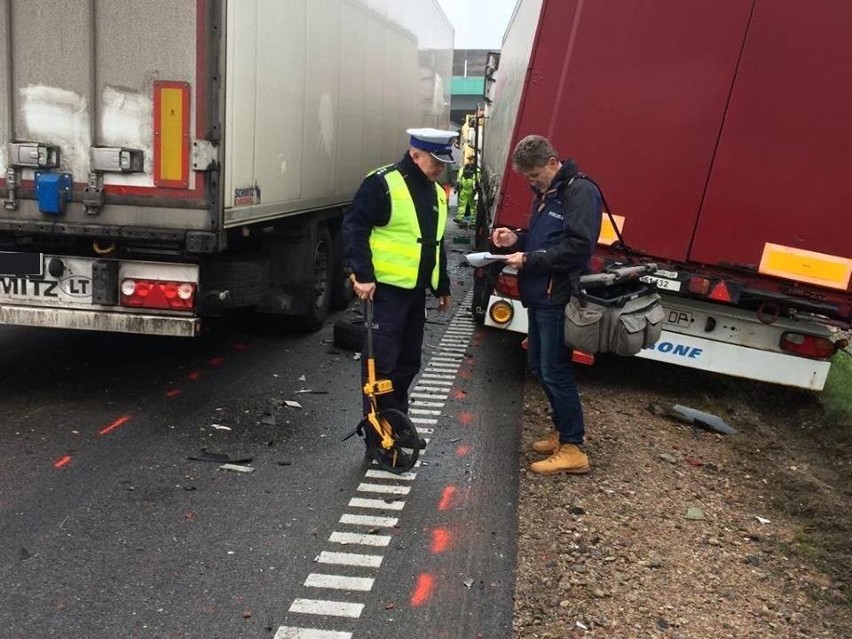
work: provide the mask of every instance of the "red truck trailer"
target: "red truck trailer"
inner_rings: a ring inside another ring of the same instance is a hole
[[[852,215],[852,85],[847,80],[852,63],[852,3],[829,0],[690,0],[520,0],[506,33],[497,68],[489,78],[486,102],[490,102],[483,154],[484,219],[492,226],[525,227],[529,214],[530,188],[511,168],[511,150],[520,138],[533,133],[544,135],[600,184],[626,242],[637,255],[660,266],[654,277],[667,311],[662,339],[639,357],[754,379],[821,390],[839,341],[830,326],[849,326],[851,308],[852,250],[848,231]],[[504,269],[495,282],[479,270],[474,311],[490,326],[526,333],[526,314],[517,299],[513,273]],[[616,236],[606,216],[593,268],[625,256],[612,246]]]

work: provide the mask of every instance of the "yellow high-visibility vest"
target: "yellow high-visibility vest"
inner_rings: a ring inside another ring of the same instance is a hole
[[[373,228],[370,237],[370,246],[376,281],[411,290],[416,287],[423,246],[423,242],[414,201],[402,175],[398,169],[385,170],[379,169],[388,187],[391,204],[391,214],[387,225]],[[431,277],[431,284],[434,289],[438,287],[440,271],[439,246],[444,234],[448,212],[446,193],[441,185],[435,183],[438,206],[438,216],[435,245],[435,263]]]

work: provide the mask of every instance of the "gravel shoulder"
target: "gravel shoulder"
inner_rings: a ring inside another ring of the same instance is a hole
[[[537,457],[529,447],[549,426],[547,401],[535,381],[527,379],[522,437],[518,561],[514,628],[517,639],[668,637],[674,639],[754,638],[852,638],[852,424],[828,423],[815,394],[662,365],[644,360],[611,358],[577,371],[587,420],[587,448],[593,468],[589,475],[538,477],[525,470]],[[739,431],[736,435],[722,436],[670,419],[664,410],[677,403],[717,414]]]

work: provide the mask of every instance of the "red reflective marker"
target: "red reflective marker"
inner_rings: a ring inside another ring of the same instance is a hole
[[[166,398],[173,398],[181,394],[182,394],[182,390],[178,389],[174,389],[169,391],[165,394]]]
[[[127,423],[132,418],[129,416],[123,416],[104,428],[99,431],[99,435],[103,435],[107,434],[120,427]]]
[[[217,357],[212,357],[208,362],[208,364],[212,367],[216,367],[220,366],[225,362],[225,358],[221,356],[215,356]]]
[[[456,449],[456,453],[457,457],[463,457],[469,454],[471,449],[469,445],[465,444],[460,444]]]
[[[452,535],[447,529],[438,528],[432,531],[432,540],[430,546],[431,553],[440,554],[446,551],[450,547]]]
[[[66,455],[58,460],[54,463],[54,467],[58,469],[63,467],[70,463],[73,457]]]
[[[188,379],[192,381],[196,381],[202,377],[204,373],[200,370],[196,370],[191,372],[187,375]]]
[[[470,411],[459,411],[459,420],[461,424],[466,426],[470,424],[476,418],[476,414]]]
[[[455,495],[457,490],[455,486],[448,486],[442,491],[442,496],[439,502],[438,507],[438,511],[443,511],[448,510],[451,506]]]
[[[414,591],[411,597],[410,604],[415,607],[419,607],[425,603],[431,598],[434,587],[434,576],[427,573],[422,573],[418,576]]]

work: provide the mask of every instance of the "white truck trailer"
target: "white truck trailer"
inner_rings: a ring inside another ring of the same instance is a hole
[[[407,126],[448,126],[453,29],[434,0],[413,3],[373,0],[0,0],[0,266],[30,262],[29,271],[7,269],[0,279],[0,323],[5,324],[179,336],[198,335],[204,317],[241,307],[293,317],[309,328],[319,327],[332,307],[345,305],[349,293],[343,272],[340,227],[343,211],[368,171],[399,158],[405,148]]]

